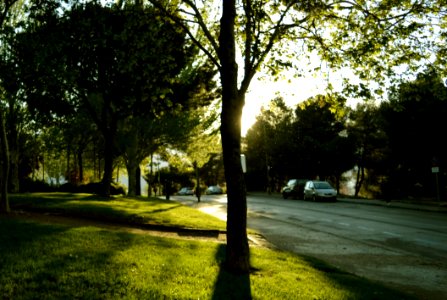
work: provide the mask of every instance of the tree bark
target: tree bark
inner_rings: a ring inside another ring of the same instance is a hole
[[[358,196],[364,180],[364,168],[363,166],[359,164],[358,167],[356,182],[355,187],[355,192],[354,196],[356,197]]]
[[[137,196],[141,196],[141,169],[138,163],[136,170],[136,184],[135,195]]]
[[[18,135],[18,131],[17,127],[18,125],[17,116],[17,112],[16,107],[13,100],[9,100],[9,112],[7,120],[8,135],[7,135],[9,150],[9,158],[10,162],[9,180],[8,188],[10,193],[18,193],[20,189],[19,180],[19,158]]]
[[[137,195],[137,180],[138,182],[137,173],[138,162],[137,155],[137,136],[136,132],[129,132],[128,135],[129,141],[126,147],[126,165],[128,177],[128,195],[133,196]]]
[[[9,213],[10,211],[8,195],[8,186],[9,164],[9,150],[7,138],[4,118],[3,111],[0,110],[0,153],[1,157],[0,162],[1,166],[0,175],[0,213]]]
[[[357,197],[359,193],[363,183],[365,175],[364,170],[365,152],[364,148],[365,148],[363,145],[360,160],[357,165],[358,166],[356,182],[355,187],[355,192],[354,196]]]
[[[196,160],[193,164],[195,172],[196,180],[196,188],[195,192],[198,202],[202,201],[201,200],[201,193],[200,178],[199,169],[197,161]]]
[[[82,184],[84,180],[83,163],[83,150],[79,149],[78,150],[77,155],[77,159],[79,171],[79,183]]]
[[[102,181],[103,189],[101,194],[106,197],[109,197],[111,194],[111,186],[113,174],[113,164],[115,156],[115,144],[116,130],[116,126],[103,132],[104,136],[104,171]]]
[[[151,197],[152,195],[152,191],[154,182],[153,175],[153,153],[151,153],[150,156],[150,173],[149,180],[147,180],[148,186],[148,197]]]
[[[227,213],[227,239],[226,258],[225,265],[230,272],[246,274],[250,272],[250,261],[249,248],[246,229],[247,215],[247,208],[245,183],[240,159],[241,149],[240,145],[241,137],[241,117],[245,99],[244,94],[238,91],[238,68],[235,57],[235,33],[234,29],[236,13],[236,5],[235,0],[224,0],[223,5],[219,41],[219,57],[221,64],[220,74],[222,87],[222,101],[221,130],[224,166],[227,189],[227,196],[228,200]]]

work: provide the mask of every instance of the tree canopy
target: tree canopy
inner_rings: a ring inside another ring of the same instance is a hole
[[[129,118],[137,118],[141,116],[155,118],[168,111],[177,109],[184,99],[174,98],[173,89],[179,81],[179,75],[192,55],[193,48],[187,47],[183,34],[171,23],[163,21],[163,17],[154,10],[132,6],[121,9],[89,3],[82,5],[76,5],[62,16],[46,12],[45,18],[28,23],[24,32],[18,35],[13,43],[17,59],[18,73],[29,109],[46,118],[83,113],[89,116],[103,136],[106,158],[103,182],[105,186],[105,194],[111,181],[114,158],[120,154],[116,139],[119,123]]]

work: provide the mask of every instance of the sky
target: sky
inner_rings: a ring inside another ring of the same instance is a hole
[[[327,94],[326,88],[329,81],[336,92],[342,91],[342,82],[343,78],[349,78],[351,82],[357,80],[351,70],[343,69],[337,72],[326,70],[319,73],[310,74],[306,77],[293,78],[292,74],[283,74],[284,79],[276,81],[272,79],[266,79],[260,80],[258,76],[254,78],[246,95],[246,102],[243,110],[242,121],[242,128],[241,133],[244,137],[249,128],[255,123],[256,118],[259,114],[262,107],[268,107],[270,101],[279,96],[281,96],[289,107],[293,108],[299,103],[319,94]],[[354,99],[347,99],[347,106],[354,106],[359,102]]]
[[[324,93],[324,89],[325,85],[323,81],[317,78],[300,78],[294,80],[290,83],[285,80],[276,82],[272,80],[262,80],[254,79],[246,96],[246,102],[243,110],[242,123],[242,135],[244,136],[249,128],[253,125],[256,120],[256,116],[260,114],[261,107],[267,107],[271,100],[281,95],[288,106],[293,107],[297,104],[319,93]]]

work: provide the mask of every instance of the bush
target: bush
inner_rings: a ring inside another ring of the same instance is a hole
[[[54,192],[58,190],[57,187],[55,187],[43,181],[39,180],[33,180],[30,178],[25,178],[20,181],[20,192],[23,193],[44,192]]]
[[[89,183],[80,185],[78,185],[71,183],[66,183],[56,187],[49,184],[43,181],[27,178],[20,181],[20,192],[23,193],[46,192],[56,192],[79,193],[102,194],[102,182]],[[110,190],[111,195],[126,195],[126,188],[119,184],[115,183],[111,183]]]
[[[101,182],[97,182],[93,183],[89,183],[84,185],[80,185],[77,192],[81,193],[102,194],[103,188],[103,186]],[[126,193],[125,189],[124,187],[120,185],[115,183],[111,183],[110,190],[110,194],[113,195],[125,195]]]

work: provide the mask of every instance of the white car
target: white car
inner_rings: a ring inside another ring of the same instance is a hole
[[[222,194],[223,192],[222,188],[218,186],[209,186],[206,191],[206,194],[210,195],[215,194]]]
[[[304,200],[308,200],[309,199],[313,201],[322,200],[334,201],[335,203],[337,196],[337,191],[326,181],[316,181],[312,180],[307,182],[304,188]]]
[[[194,191],[193,188],[189,187],[183,187],[176,193],[179,195],[194,195]]]

